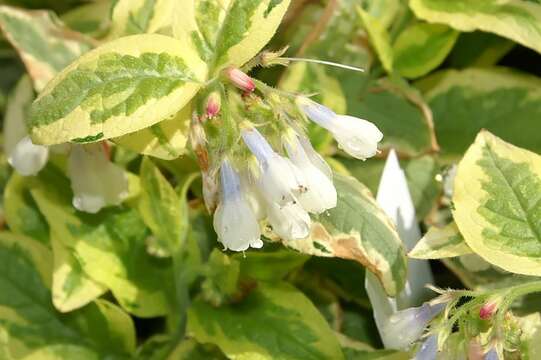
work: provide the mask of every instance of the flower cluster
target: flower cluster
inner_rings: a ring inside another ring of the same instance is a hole
[[[288,97],[284,105],[280,103],[272,107],[272,112],[288,120],[277,130],[274,126],[270,139],[262,134],[257,128],[266,127],[243,118],[238,127],[242,143],[238,145],[242,149],[232,150],[221,158],[220,171],[220,194],[217,208],[214,215],[214,226],[219,240],[225,248],[235,251],[244,251],[250,247],[259,248],[263,246],[260,222],[264,219],[274,234],[285,240],[305,239],[310,233],[311,221],[309,213],[319,214],[335,207],[337,203],[337,193],[333,183],[332,172],[325,160],[315,151],[303,130],[302,122],[308,119],[330,131],[342,149],[353,157],[363,160],[378,153],[377,147],[383,136],[376,126],[367,121],[349,116],[336,114],[330,109],[303,96],[297,95]],[[226,73],[230,81],[248,97],[258,88],[251,78],[237,69],[233,70],[229,69]],[[246,156],[233,156],[234,152],[243,154],[243,150]],[[212,114],[217,114],[213,105]]]

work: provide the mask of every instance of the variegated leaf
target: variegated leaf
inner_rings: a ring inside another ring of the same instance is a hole
[[[46,359],[51,360],[70,359],[131,358],[135,350],[135,330],[132,319],[117,306],[105,300],[98,300],[84,308],[66,315],[59,314],[51,304],[50,281],[52,253],[41,244],[28,237],[2,232],[0,238],[0,314],[1,321],[0,332],[0,358],[5,359]],[[11,357],[2,357],[7,353]]]
[[[458,167],[454,187],[453,202],[455,207],[453,211],[454,219],[468,246],[476,253],[490,263],[511,272],[528,275],[541,275],[541,156],[529,151],[514,146],[483,130],[478,135],[475,142],[468,150]]]
[[[0,6],[0,27],[6,37],[19,53],[33,81],[36,90],[41,91],[45,86],[56,74],[67,66],[79,56],[92,48],[92,40],[81,34],[68,29],[60,21],[52,12],[44,11],[29,11],[7,6]]]
[[[290,0],[226,0],[222,1],[204,0],[200,1],[190,0],[181,0],[178,6],[183,10],[177,12],[173,31],[176,37],[192,43],[195,48],[199,49],[200,56],[211,63],[216,72],[228,65],[238,66],[242,65],[252,58],[270,41],[277,29],[289,5]]]
[[[442,228],[435,227],[431,227],[421,240],[417,244],[408,254],[409,257],[419,259],[437,259],[460,256],[473,253],[472,251],[467,244],[466,244],[455,223],[451,223]]]
[[[261,282],[255,289],[247,294],[246,298],[235,304],[217,307],[205,302],[200,298],[194,301],[188,312],[188,334],[203,344],[215,344],[226,354],[227,358],[243,360],[300,359],[320,360],[325,359],[340,360],[344,359],[339,343],[328,323],[311,301],[301,292],[286,282]],[[261,326],[265,326],[265,335],[261,334]]]
[[[201,86],[206,77],[207,67],[194,51],[182,46],[178,40],[166,36],[154,34],[145,34],[122,38],[99,47],[81,57],[54,78],[33,104],[28,122],[34,142],[49,145],[67,142],[91,142],[119,136],[149,127],[175,114],[187,104]]]
[[[366,12],[362,8],[358,7],[357,10],[364,28],[379,59],[385,70],[390,74],[393,70],[393,50],[391,46],[390,37],[387,31],[379,19]]]
[[[506,271],[499,267],[489,263],[474,253],[454,257],[441,259],[445,266],[457,276],[466,287],[478,290],[499,288],[516,285],[530,281],[535,281],[537,277],[516,274]]]
[[[67,12],[62,14],[61,19],[68,27],[76,31],[86,34],[95,38],[101,38],[108,29],[110,25],[111,2],[107,1],[97,1],[84,4],[84,5],[75,7]]]
[[[118,0],[114,6],[112,13],[112,22],[108,38],[115,39],[123,36],[147,33],[159,33],[170,34],[173,18],[173,13],[177,5],[175,0]]]
[[[338,194],[338,202],[336,207],[318,216],[314,216],[311,233],[307,239],[290,241],[282,240],[285,245],[301,252],[313,255],[327,257],[335,257],[357,261],[376,275],[384,287],[387,294],[393,296],[400,292],[406,282],[406,259],[403,246],[394,226],[390,220],[377,205],[372,195],[368,189],[354,178],[336,173],[334,177],[334,181]]]
[[[124,309],[140,317],[152,317],[166,314],[169,308],[168,299],[172,291],[172,275],[170,267],[164,267],[157,263],[147,254],[144,240],[148,234],[147,229],[137,211],[129,208],[106,209],[97,214],[88,214],[76,211],[72,205],[72,194],[69,188],[69,181],[58,170],[51,166],[40,173],[31,192],[40,210],[48,221],[54,241],[61,241],[60,245],[69,249],[71,254],[77,261],[67,259],[62,263],[72,267],[72,273],[80,272],[110,290]],[[55,183],[58,187],[51,188],[46,184]],[[73,284],[67,283],[63,290],[69,289]],[[54,256],[63,256],[56,251]],[[55,271],[62,271],[58,265]],[[67,302],[65,306],[73,302]]]
[[[166,160],[171,160],[176,158],[183,154],[186,150],[187,137],[189,124],[191,113],[191,106],[187,104],[173,119],[165,120],[148,128],[114,139],[117,144],[142,154],[151,156]]]
[[[79,308],[87,304],[104,293],[106,289],[88,277],[82,270],[78,261],[60,241],[57,235],[53,233],[49,235],[50,229],[44,217],[32,197],[31,192],[36,183],[34,178],[21,176],[14,172],[6,187],[4,201],[6,222],[12,232],[30,237],[35,241],[47,245],[47,249],[52,248],[53,255],[51,260],[53,264],[52,275],[52,300],[54,305],[59,311],[66,312]]]
[[[466,0],[455,0],[451,1],[439,0],[411,0],[409,4],[417,17],[432,22],[443,23],[462,31],[480,30],[494,33],[513,40],[536,51],[541,53],[541,5],[534,1],[512,0],[501,1],[487,0],[470,1]]]
[[[69,312],[84,306],[96,299],[107,291],[107,287],[98,283],[89,277],[84,271],[77,258],[70,251],[69,247],[62,243],[57,234],[52,231],[51,238],[51,243],[54,256],[54,263],[52,289],[52,300],[55,308],[61,312]]]

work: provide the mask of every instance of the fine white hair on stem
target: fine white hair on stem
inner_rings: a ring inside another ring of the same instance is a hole
[[[280,59],[293,62],[295,61],[300,62],[306,62],[332,66],[345,69],[350,70],[361,72],[365,72],[365,70],[364,69],[349,65],[346,65],[338,63],[327,61],[314,59],[304,58],[299,58],[281,57]]]

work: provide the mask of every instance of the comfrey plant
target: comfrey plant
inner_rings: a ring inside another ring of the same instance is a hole
[[[201,115],[193,114],[199,123],[192,131],[192,136],[199,152],[204,154],[204,166],[209,168],[208,172],[219,172],[219,198],[214,216],[214,225],[219,240],[227,250],[243,251],[251,247],[262,247],[260,221],[265,220],[276,236],[288,240],[303,239],[309,235],[311,224],[310,213],[319,214],[336,206],[338,195],[333,184],[331,168],[314,149],[304,131],[307,121],[311,120],[331,131],[341,148],[351,155],[363,160],[376,154],[378,142],[382,139],[382,133],[371,123],[362,119],[336,114],[330,109],[303,96],[281,92],[251,78],[239,69],[229,68],[223,73],[228,81],[240,90],[240,94],[226,84],[221,84],[223,96],[229,100],[227,108],[236,110],[224,115],[217,104],[226,103],[226,99],[215,100],[215,95],[208,98],[205,108]],[[210,146],[205,145],[219,140],[206,133],[204,128],[213,126],[212,122],[218,121],[223,116],[233,116],[229,131],[238,136],[238,140],[231,143],[228,150],[211,155],[211,162],[207,164]],[[205,194],[213,193],[213,180],[204,182]],[[212,208],[216,200],[207,198],[207,207]]]
[[[224,19],[219,33],[212,34],[199,29],[194,17],[185,16],[201,10],[184,3],[182,14],[176,12],[154,28],[170,36],[147,34],[119,38],[86,53],[50,81],[31,107],[27,122],[32,140],[26,136],[13,153],[12,162],[23,174],[34,175],[45,164],[49,145],[73,143],[68,169],[75,195],[73,205],[81,211],[96,212],[105,206],[118,204],[127,194],[127,182],[116,165],[107,163],[99,147],[80,147],[85,143],[113,141],[138,152],[166,159],[172,159],[185,152],[187,134],[202,171],[204,199],[208,209],[215,214],[214,227],[224,247],[236,251],[262,246],[261,235],[266,228],[284,240],[304,239],[309,235],[311,224],[310,214],[320,214],[336,206],[337,194],[329,166],[313,148],[306,134],[306,126],[309,120],[331,132],[341,149],[360,160],[375,156],[382,133],[368,121],[336,113],[306,96],[278,90],[248,76],[245,71],[257,66],[285,65],[292,59],[280,58],[282,52],[257,54],[274,33],[288,5],[288,1],[274,2],[270,1],[240,9],[232,8],[232,12],[250,11],[253,16],[245,29],[237,29],[239,25],[232,16]],[[99,166],[103,185],[96,185],[95,171]],[[259,31],[252,31],[255,23]],[[185,131],[187,121],[190,129]]]

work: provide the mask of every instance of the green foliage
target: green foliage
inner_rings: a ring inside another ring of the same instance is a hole
[[[235,357],[240,355],[265,359],[294,358],[312,359],[343,358],[338,342],[322,316],[304,295],[290,285],[279,283],[272,285],[260,284],[241,304],[216,309],[201,301],[196,301],[189,313],[189,321],[188,330],[198,341],[217,344],[227,356]],[[260,330],[262,324],[266,327],[264,337]]]
[[[386,216],[377,206],[369,190],[355,179],[335,173],[334,181],[339,195],[337,206],[323,214],[315,217],[309,238],[301,240],[284,241],[287,246],[308,254],[327,257],[338,257],[356,261],[365,266],[379,278],[389,295],[395,295],[403,288],[406,275],[406,260],[402,252],[402,243],[393,225]]]

